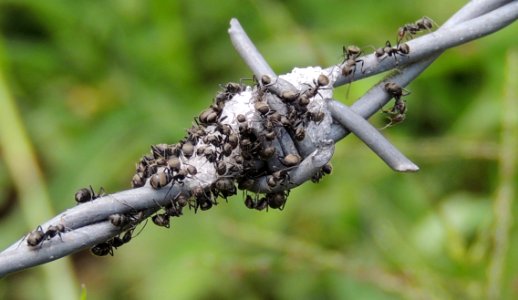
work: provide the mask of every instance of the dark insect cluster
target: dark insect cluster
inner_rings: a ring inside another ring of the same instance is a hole
[[[147,187],[180,191],[176,196],[169,192],[160,202],[168,201],[167,205],[156,205],[160,209],[151,216],[152,223],[168,229],[172,226],[171,218],[183,216],[185,207],[195,212],[208,210],[218,204],[218,199],[226,199],[237,194],[238,189],[246,191],[244,200],[246,207],[257,210],[274,209],[284,209],[291,188],[301,182],[293,182],[291,175],[305,159],[300,152],[300,144],[307,142],[313,143],[318,125],[326,119],[327,110],[315,99],[323,99],[324,90],[330,88],[331,79],[326,74],[318,74],[312,82],[305,83],[296,88],[286,80],[265,75],[258,79],[254,78],[255,83],[252,87],[237,83],[226,83],[214,98],[212,104],[195,118],[192,127],[188,129],[186,136],[177,143],[152,145],[149,153],[143,156],[136,165],[136,171],[131,181],[132,188]],[[120,227],[122,234],[95,246],[90,250],[97,255],[113,255],[113,250],[129,242],[136,225],[145,219],[140,211],[129,214],[109,216],[109,221],[115,226]],[[406,106],[402,97],[409,93],[393,83],[387,83],[384,88],[395,100],[395,106],[386,111],[390,120],[389,126],[399,123],[405,118]],[[340,64],[341,75],[348,76],[355,73],[358,67],[363,72],[362,50],[356,46],[343,46],[344,61]],[[376,50],[377,57],[407,55],[410,51],[409,47],[398,39],[398,44],[394,48],[388,40],[383,48]],[[76,202],[81,203],[93,200],[101,196],[103,192],[96,193],[92,187],[79,190],[76,194]],[[325,164],[308,179],[316,183],[332,171],[331,164]],[[50,237],[51,233],[36,230],[30,240],[36,245],[42,240]],[[428,28],[429,24],[424,18],[417,26]],[[413,34],[417,31],[407,26],[404,31]],[[248,103],[235,103],[245,98]],[[244,98],[235,97],[247,92]],[[256,193],[253,197],[249,192]]]
[[[275,209],[281,210],[285,207],[291,182],[290,172],[304,160],[295,147],[289,148],[281,147],[280,138],[289,138],[295,143],[300,142],[307,138],[306,127],[312,123],[321,123],[326,114],[311,106],[311,101],[331,82],[326,75],[321,74],[310,84],[304,85],[301,89],[277,88],[278,80],[265,75],[250,88],[238,83],[229,83],[222,86],[222,90],[215,96],[212,104],[195,118],[192,127],[188,129],[185,137],[175,144],[160,144],[152,145],[149,153],[143,156],[136,165],[136,171],[131,181],[133,189],[146,186],[156,189],[171,189],[178,186],[179,194],[168,193],[168,204],[164,206],[157,203],[158,211],[151,216],[152,222],[157,226],[168,228],[172,226],[171,218],[183,216],[184,208],[192,209],[196,212],[205,211],[218,204],[218,199],[226,199],[237,194],[238,189],[253,191],[256,184],[263,178],[267,186],[254,196],[245,193],[245,205],[256,210]],[[120,228],[121,234],[91,248],[92,253],[99,256],[113,255],[115,249],[129,242],[137,225],[145,219],[143,212],[134,212],[127,214],[115,214],[108,217],[112,225]],[[235,96],[246,91],[249,95],[247,104],[251,109],[247,112],[238,112],[226,107]],[[90,189],[82,189],[76,193],[76,200],[80,203],[92,200],[100,196]],[[313,176],[319,179],[328,172],[319,171]],[[361,51],[355,54],[351,47],[350,59],[355,59]],[[42,234],[37,230],[36,235]]]
[[[387,40],[384,47],[381,47],[375,50],[375,56],[380,59],[387,57],[393,57],[398,62],[397,56],[404,56],[410,54],[410,48],[407,43],[401,43],[405,37],[411,37],[424,30],[430,31],[436,25],[434,21],[427,17],[423,17],[413,23],[406,24],[398,29],[397,38],[397,45],[394,46]],[[410,93],[409,92],[394,82],[387,82],[384,86],[385,91],[394,99],[394,105],[390,109],[382,111],[386,114],[389,121],[382,129],[395,125],[404,121],[406,117],[407,108],[406,101],[402,98]],[[344,53],[347,53],[346,59],[350,56],[348,48],[344,48]],[[351,48],[353,51],[350,53],[356,53],[355,49]]]
[[[305,127],[311,122],[320,123],[323,119],[325,114],[308,108],[312,98],[318,95],[321,88],[329,85],[330,80],[326,75],[322,74],[301,90],[275,89],[276,80],[264,75],[249,92],[253,95],[250,103],[256,111],[247,115],[223,113],[225,104],[238,94],[246,90],[242,84],[230,83],[223,86],[223,90],[216,95],[212,104],[197,117],[192,127],[188,129],[186,137],[176,144],[160,144],[151,146],[151,152],[141,158],[136,167],[136,172],[131,185],[136,188],[149,184],[154,189],[169,188],[178,184],[184,185],[194,181],[201,168],[211,165],[217,177],[210,186],[193,186],[183,193],[171,199],[170,203],[150,218],[154,224],[168,229],[171,225],[170,218],[182,216],[184,207],[205,211],[218,204],[217,198],[225,199],[237,193],[237,189],[249,189],[258,178],[266,176],[268,185],[271,189],[286,186],[283,193],[267,193],[261,197],[257,194],[253,203],[246,206],[261,210],[268,207],[282,210],[289,192],[288,185],[290,183],[289,170],[296,167],[303,159],[298,153],[285,153],[278,145],[277,139],[285,132],[293,141],[303,141],[306,137]],[[350,59],[354,59],[362,52],[349,47]]]

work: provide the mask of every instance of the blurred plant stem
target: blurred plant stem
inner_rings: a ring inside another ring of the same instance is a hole
[[[501,299],[501,291],[505,288],[505,284],[502,279],[504,271],[509,244],[510,229],[512,224],[512,211],[513,197],[516,195],[513,184],[513,180],[516,174],[516,150],[518,147],[518,103],[517,99],[518,77],[518,49],[514,49],[507,52],[506,71],[506,76],[503,99],[502,112],[502,124],[500,140],[500,148],[498,160],[499,165],[498,184],[493,205],[494,221],[494,232],[493,251],[488,270],[488,299]]]
[[[5,65],[0,64],[0,151],[17,190],[19,204],[24,218],[32,231],[38,226],[38,222],[49,219],[54,213],[51,207],[50,200],[44,179],[38,164],[34,150],[15,103],[10,94],[4,75]],[[70,258],[66,258],[61,260],[42,266],[48,299],[77,299],[79,294]],[[4,61],[3,52],[0,46],[0,61]],[[25,229],[19,228],[20,233]]]

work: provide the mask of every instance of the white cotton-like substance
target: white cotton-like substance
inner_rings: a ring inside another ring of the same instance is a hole
[[[238,122],[236,121],[237,115],[242,114],[247,118],[247,121],[250,121],[255,110],[253,103],[253,93],[251,87],[247,87],[245,91],[235,95],[225,103],[225,106],[221,114],[220,119],[222,124],[228,124],[233,127],[234,131],[238,129]]]
[[[318,67],[309,67],[305,68],[294,68],[291,73],[279,76],[284,80],[288,81],[301,91],[307,90],[315,86],[318,78],[321,75],[326,75],[329,79],[329,84],[325,86],[320,87],[314,97],[310,99],[311,101],[307,108],[311,113],[322,112],[326,115],[321,122],[309,122],[306,131],[306,136],[311,140],[313,144],[317,145],[327,140],[331,130],[331,124],[333,120],[330,113],[327,108],[326,99],[332,99],[333,95],[333,90],[332,85],[334,81],[334,75],[330,74]]]

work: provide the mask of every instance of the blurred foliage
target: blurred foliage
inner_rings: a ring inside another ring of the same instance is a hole
[[[77,277],[77,297],[92,299],[415,299],[426,295],[433,299],[480,299],[486,294],[491,263],[496,259],[504,259],[502,275],[496,283],[504,299],[518,298],[518,232],[514,226],[503,236],[510,245],[502,257],[496,257],[495,223],[503,214],[518,215],[516,202],[506,211],[495,210],[501,178],[501,144],[502,114],[510,108],[504,104],[508,52],[515,44],[518,28],[515,24],[497,33],[447,52],[408,87],[413,93],[407,97],[409,112],[405,123],[385,130],[384,134],[421,167],[419,174],[395,174],[353,135],[338,144],[333,160],[334,172],[319,184],[307,184],[292,191],[285,211],[256,212],[246,209],[237,196],[207,212],[189,213],[174,222],[171,231],[149,225],[133,242],[116,251],[115,257],[94,257],[86,251],[73,255],[74,274],[60,274],[64,277]],[[281,74],[296,66],[318,65],[327,66],[340,62],[342,45],[353,44],[369,49],[395,39],[397,28],[426,14],[440,24],[462,6],[465,1],[256,1],[72,1],[0,0],[0,71],[6,77],[43,172],[52,203],[56,213],[74,205],[73,194],[79,188],[90,185],[112,191],[127,189],[137,160],[151,144],[178,141],[199,111],[208,105],[222,83],[252,76],[232,47],[226,31],[231,17],[237,17],[273,68]],[[0,162],[0,242],[3,249],[31,229],[29,224],[44,222],[45,216],[38,220],[25,220],[17,202],[15,185],[2,158]],[[12,275],[0,281],[0,299],[41,299],[48,288],[39,267]],[[337,89],[336,97],[350,104],[381,77],[377,76],[354,83],[346,100],[346,88]],[[380,128],[385,121],[381,113],[371,119]],[[517,179],[511,187],[516,195]]]

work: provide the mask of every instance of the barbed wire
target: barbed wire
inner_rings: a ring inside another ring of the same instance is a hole
[[[351,72],[343,72],[344,67],[351,63],[346,61],[326,68],[303,68],[278,77],[264,59],[236,20],[232,20],[229,32],[235,48],[258,79],[258,84],[255,88],[247,87],[227,101],[221,112],[220,123],[236,131],[239,127],[236,115],[252,116],[248,124],[255,127],[256,104],[265,95],[270,110],[266,114],[272,111],[282,111],[286,108],[278,101],[292,92],[298,95],[312,93],[311,107],[298,117],[315,118],[314,112],[322,112],[322,121],[305,122],[303,127],[306,137],[299,141],[283,128],[275,128],[276,136],[272,143],[278,156],[261,161],[254,168],[265,168],[271,172],[285,172],[289,179],[281,185],[272,186],[268,181],[273,174],[255,174],[249,178],[241,170],[231,177],[240,179],[243,187],[250,191],[262,193],[284,192],[313,178],[332,157],[334,144],[352,132],[363,141],[395,171],[415,171],[419,168],[402,154],[373,127],[366,120],[385,105],[394,95],[387,92],[387,83],[394,83],[403,88],[413,80],[445,50],[492,33],[514,22],[518,17],[518,1],[475,0],[468,3],[437,30],[406,42],[410,52],[404,54],[399,46],[386,48],[387,52],[380,56],[374,53],[354,58],[354,64],[361,60],[362,68],[354,67]],[[171,203],[181,195],[190,192],[197,187],[210,187],[226,176],[219,176],[213,165],[195,157],[182,161],[196,165],[198,173],[187,177],[178,184],[170,184],[158,189],[151,187],[149,181],[142,187],[100,196],[95,200],[83,203],[67,210],[41,225],[41,230],[44,240],[30,247],[25,236],[0,253],[0,276],[52,261],[75,252],[103,243],[117,236]],[[392,69],[397,70],[368,91],[350,107],[332,99],[332,88]],[[131,216],[130,224],[125,226],[115,226],[109,217],[114,215]],[[301,160],[287,168],[278,157],[286,158],[291,154]],[[51,235],[42,229],[62,225],[62,230]],[[330,82],[319,82],[319,74],[324,74]],[[215,136],[219,126],[207,126]],[[238,153],[243,150],[241,145],[231,153]]]

